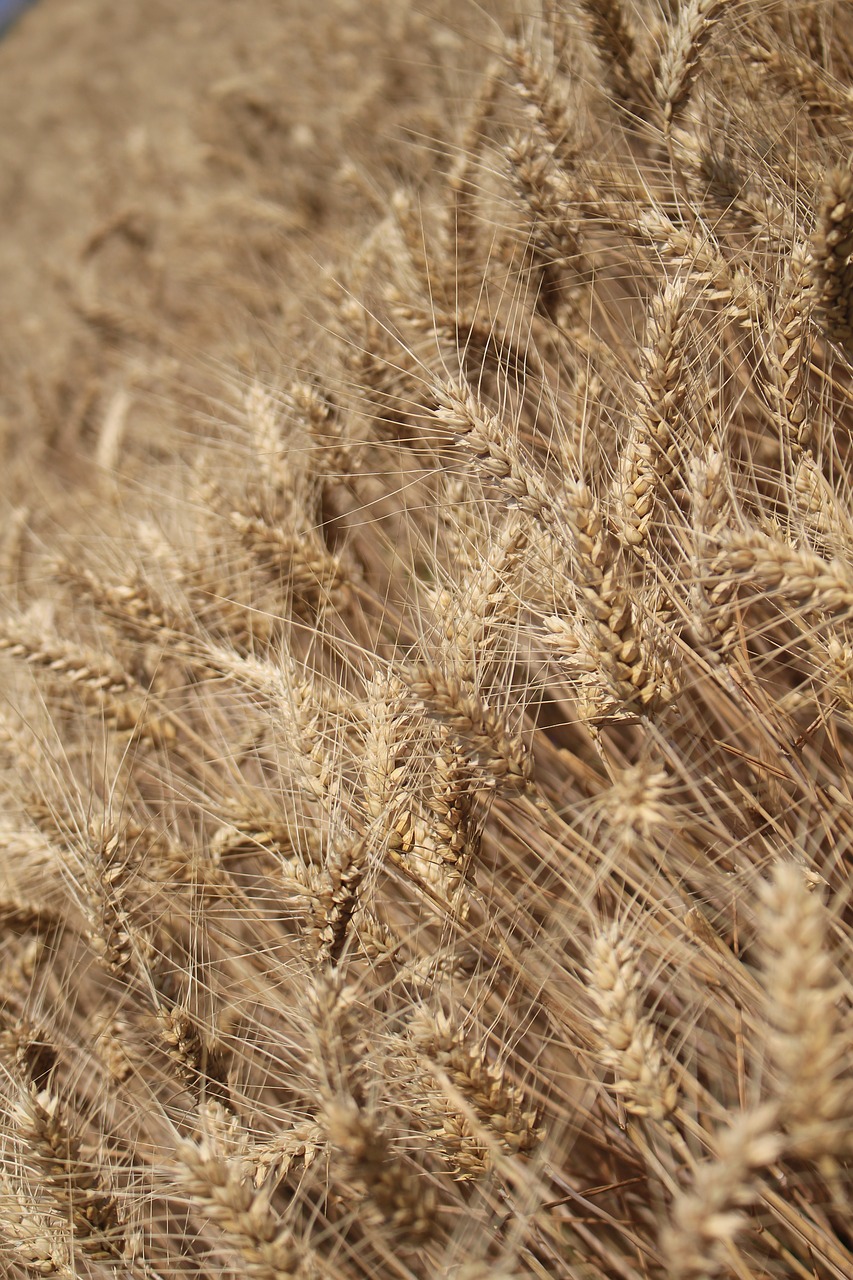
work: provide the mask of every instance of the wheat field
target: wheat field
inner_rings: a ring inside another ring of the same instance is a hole
[[[329,265],[322,306],[279,380],[225,370],[190,429],[124,479],[116,461],[113,503],[35,534],[23,507],[3,528],[0,697],[0,1275],[214,1280],[488,1280],[849,1280],[853,1273],[853,907],[849,892],[853,795],[853,6],[781,0],[546,0],[495,32],[464,119],[451,110],[428,177],[381,193],[356,251]]]

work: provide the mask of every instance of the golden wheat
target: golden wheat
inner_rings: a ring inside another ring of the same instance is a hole
[[[111,478],[121,506],[48,528],[19,506],[3,543],[0,900],[0,1265],[3,1275],[470,1280],[553,1276],[574,1280],[843,1280],[853,1274],[853,982],[850,883],[853,734],[853,387],[849,4],[547,2],[486,39],[467,121],[445,117],[420,186],[391,190],[326,283],[322,325],[308,326],[277,382],[234,369],[196,423],[132,475]],[[151,320],[101,311],[90,318],[144,335]]]

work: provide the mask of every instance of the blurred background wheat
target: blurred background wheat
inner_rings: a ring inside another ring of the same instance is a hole
[[[214,92],[200,95],[178,150],[137,119],[110,157],[133,196],[85,233],[51,284],[67,300],[63,331],[46,302],[4,393],[9,482],[2,544],[0,926],[0,1266],[4,1275],[276,1278],[566,1277],[570,1280],[850,1280],[853,1132],[850,861],[853,740],[853,169],[853,11],[848,3],[586,1],[425,16],[406,4],[271,6],[259,2],[245,39],[233,14],[206,37],[187,6],[187,47],[225,61]],[[258,32],[313,35],[318,86],[279,84]],[[36,42],[56,4],[43,0],[8,38]],[[35,371],[46,343],[63,358],[59,374]],[[317,114],[325,83],[338,115]]]

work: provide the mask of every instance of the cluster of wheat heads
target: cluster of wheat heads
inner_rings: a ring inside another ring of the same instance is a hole
[[[6,528],[2,734],[5,777],[0,888],[0,1264],[4,1276],[351,1278],[514,1277],[850,1280],[853,1125],[849,872],[853,743],[853,378],[853,49],[850,5],[688,1],[678,10],[594,0],[526,15],[496,53],[441,175],[421,193],[401,192],[338,278],[325,336],[294,357],[292,381],[224,394],[215,425],[150,482],[156,503],[129,489],[99,534],[34,539],[23,516]]]

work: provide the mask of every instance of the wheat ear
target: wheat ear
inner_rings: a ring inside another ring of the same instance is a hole
[[[837,167],[829,171],[821,189],[816,228],[812,238],[812,265],[817,306],[830,337],[850,348],[853,343],[853,242],[853,172]]]
[[[660,1244],[671,1280],[712,1280],[726,1272],[736,1235],[747,1225],[743,1209],[755,1200],[759,1192],[756,1175],[776,1159],[782,1147],[782,1139],[776,1127],[776,1108],[770,1105],[740,1115],[717,1139],[714,1158],[695,1168],[692,1189],[678,1194],[672,1207],[670,1224],[661,1231]]]
[[[402,670],[401,677],[429,714],[444,723],[459,739],[482,774],[485,784],[510,792],[525,790],[530,783],[533,775],[532,759],[521,737],[510,730],[504,717],[485,703],[474,690],[453,677],[445,675],[435,666],[423,665]]]
[[[547,644],[560,656],[570,673],[582,672],[581,684],[593,682],[586,706],[590,719],[624,718],[640,712],[652,712],[670,701],[674,694],[673,672],[665,654],[641,633],[635,595],[627,585],[625,570],[610,544],[598,502],[588,486],[579,482],[566,485],[566,504],[569,515],[566,531],[574,546],[574,590],[578,607],[574,620],[557,614],[544,619]]]
[[[343,987],[339,969],[328,968],[313,992],[317,1059],[321,1098],[320,1123],[337,1157],[335,1168],[339,1177],[365,1194],[375,1221],[394,1237],[413,1245],[429,1239],[435,1232],[437,1200],[435,1191],[424,1174],[402,1159],[391,1142],[376,1105],[366,1099],[366,1046],[355,1015],[354,991]]]
[[[618,104],[635,108],[642,97],[642,93],[633,69],[636,47],[635,38],[627,12],[620,0],[580,0],[592,42],[600,59],[605,78]]]
[[[491,1166],[489,1147],[510,1155],[532,1151],[544,1135],[539,1126],[539,1110],[526,1099],[521,1087],[507,1081],[505,1069],[498,1062],[488,1062],[483,1047],[471,1042],[464,1029],[445,1013],[420,1010],[410,1020],[408,1034],[417,1053],[422,1075],[420,1083],[439,1123],[435,1135],[451,1164],[462,1177],[471,1177]],[[473,1117],[454,1103],[456,1089],[473,1112]]]
[[[642,374],[637,386],[638,407],[620,461],[620,485],[617,497],[622,535],[631,547],[640,550],[647,541],[657,494],[678,462],[679,450],[685,447],[685,411],[690,389],[688,368],[690,347],[687,328],[690,293],[688,277],[668,281],[652,302],[648,316]]]
[[[663,113],[665,134],[669,134],[674,123],[683,112],[690,98],[698,72],[703,52],[725,7],[727,0],[687,0],[679,9],[678,15],[668,32],[666,46],[661,56],[656,83],[657,98]]]
[[[82,1138],[73,1129],[59,1097],[48,1089],[37,1092],[33,1089],[26,1092],[20,1101],[17,1114],[18,1132],[24,1147],[24,1160],[33,1163],[41,1175],[43,1187],[61,1214],[71,1225],[74,1244],[82,1254],[93,1259],[120,1262],[123,1256],[124,1232],[117,1198],[103,1170],[84,1158]]]
[[[848,612],[853,606],[853,585],[843,562],[826,560],[805,548],[796,548],[783,541],[757,533],[727,533],[722,541],[723,548],[711,564],[711,572],[728,592],[733,577],[744,584],[750,584],[804,609],[838,614]]]
[[[761,887],[759,933],[763,957],[763,980],[767,995],[768,1041],[774,1075],[770,1085],[778,1101],[780,1119],[799,1152],[813,1156],[848,1148],[853,1124],[853,1084],[849,1069],[851,1044],[839,1010],[844,988],[830,954],[829,915],[816,889],[807,886],[805,869],[790,861],[776,864],[771,879]]]
[[[195,1205],[218,1226],[228,1250],[238,1257],[246,1280],[290,1280],[298,1276],[306,1257],[305,1249],[297,1245],[292,1233],[271,1206],[267,1195],[253,1186],[250,1177],[237,1165],[227,1160],[214,1141],[206,1137],[196,1141],[184,1141],[179,1147],[178,1182]]]
[[[118,729],[131,731],[138,737],[152,737],[158,740],[174,737],[174,727],[167,721],[156,718],[149,713],[145,691],[134,677],[113,658],[48,636],[36,637],[9,618],[0,621],[0,649],[29,666],[77,693],[85,706],[103,717],[107,723]]]
[[[661,1047],[653,1024],[642,1011],[640,996],[641,977],[637,968],[633,948],[615,923],[597,935],[593,943],[589,969],[590,991],[599,1012],[594,1024],[599,1040],[599,1059],[614,1075],[613,1091],[621,1097],[627,1110],[633,1114],[663,1121],[674,1109],[678,1098],[678,1089]]]
[[[436,419],[453,431],[457,447],[469,456],[483,477],[499,485],[518,509],[530,516],[547,532],[559,537],[559,510],[543,481],[523,456],[513,436],[511,428],[481,402],[466,383],[448,382],[436,387]]]

